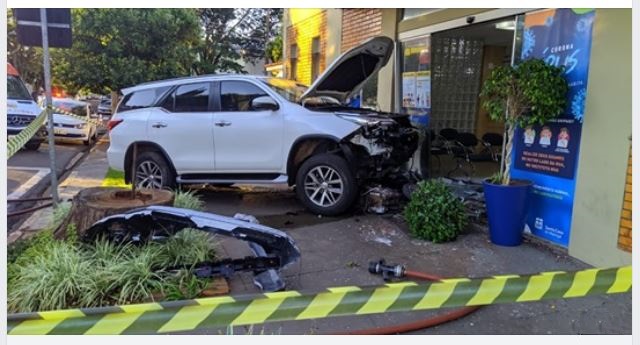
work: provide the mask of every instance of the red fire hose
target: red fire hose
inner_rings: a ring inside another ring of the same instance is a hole
[[[460,308],[448,313],[413,322],[390,326],[373,328],[342,333],[338,333],[336,334],[355,335],[386,335],[404,333],[432,327],[446,323],[463,317],[479,309],[482,306],[475,306]],[[445,278],[425,273],[413,271],[403,269],[400,275],[412,278],[421,279],[432,281],[440,281]]]

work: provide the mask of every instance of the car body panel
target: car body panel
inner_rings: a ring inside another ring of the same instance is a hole
[[[325,71],[319,76],[302,96],[302,100],[312,97],[319,97],[323,96],[333,98],[344,104],[348,98],[352,96],[355,92],[359,91],[362,86],[383,67],[387,64],[390,58],[395,44],[391,38],[383,36],[378,36],[371,38],[342,54],[327,67]]]

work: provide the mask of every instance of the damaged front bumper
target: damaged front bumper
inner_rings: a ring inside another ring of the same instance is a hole
[[[282,231],[251,222],[247,217],[234,218],[180,208],[160,206],[150,206],[132,210],[126,213],[109,216],[100,220],[85,232],[84,241],[93,241],[104,236],[111,241],[118,243],[127,243],[142,244],[152,241],[160,241],[174,235],[183,229],[190,228],[225,236],[248,242],[249,247],[255,256],[241,259],[227,259],[216,262],[207,262],[196,265],[196,274],[200,276],[208,276],[219,275],[229,276],[236,271],[249,270],[254,272],[254,283],[264,291],[275,291],[284,290],[285,284],[279,275],[278,270],[298,261],[300,257],[300,252],[292,238]]]
[[[351,159],[356,162],[358,178],[362,180],[376,180],[392,178],[396,175],[401,175],[407,173],[405,165],[413,156],[418,147],[419,141],[418,130],[409,125],[402,125],[390,119],[376,124],[363,126],[344,140],[343,146],[348,146],[346,150],[350,151]]]

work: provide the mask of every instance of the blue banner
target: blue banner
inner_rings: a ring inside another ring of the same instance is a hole
[[[568,247],[574,198],[575,180],[586,96],[592,28],[595,17],[595,10],[564,9],[552,9],[525,15],[521,56],[522,60],[539,58],[554,66],[565,66],[565,77],[569,86],[566,109],[561,116],[543,125],[516,129],[514,141],[514,156],[511,174],[513,178],[533,181],[533,192],[524,230],[563,246]]]

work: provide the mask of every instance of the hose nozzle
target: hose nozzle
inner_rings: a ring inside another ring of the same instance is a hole
[[[404,277],[405,273],[405,269],[404,265],[396,264],[398,265],[387,265],[384,259],[380,259],[379,261],[373,261],[369,262],[369,272],[373,274],[382,274],[384,281],[390,281],[392,277],[399,278]]]

